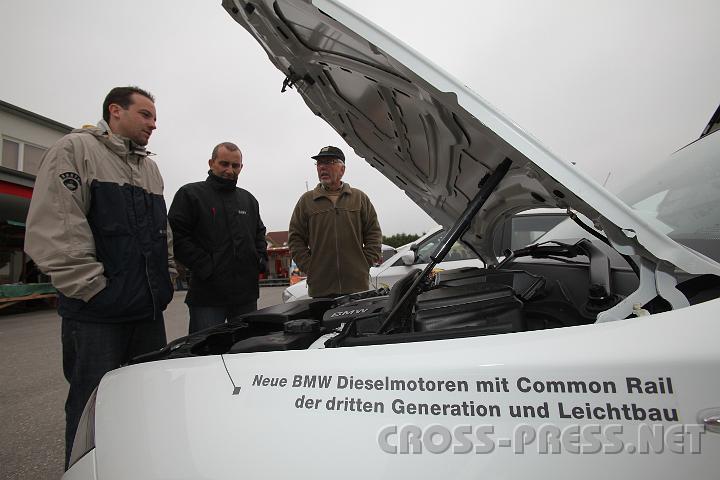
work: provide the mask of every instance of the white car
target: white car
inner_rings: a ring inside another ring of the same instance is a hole
[[[445,236],[445,231],[440,227],[436,227],[416,241],[391,251],[389,246],[383,245],[383,255],[385,259],[381,265],[370,268],[369,274],[370,278],[369,283],[371,289],[390,288],[413,269],[424,269],[430,260],[430,256]],[[513,250],[528,245],[568,216],[559,209],[534,209],[527,212],[522,212],[512,217],[498,227],[494,234],[494,251],[499,254],[509,248]],[[434,272],[465,267],[476,267],[481,268],[486,266],[479,256],[459,239],[453,245],[444,260],[435,267]],[[283,290],[282,297],[285,303],[309,298],[307,280],[303,280]]]
[[[73,447],[72,466],[63,479],[235,479],[502,478],[506,479],[717,478],[720,467],[720,347],[720,268],[716,249],[720,224],[720,137],[717,114],[701,137],[676,153],[656,171],[644,173],[627,204],[547,150],[461,84],[409,48],[343,6],[328,0],[223,0],[227,12],[258,41],[272,62],[285,74],[310,109],[337,130],[355,151],[391,180],[448,232],[421,273],[415,270],[396,283],[387,297],[372,292],[333,299],[303,300],[274,306],[179,340],[105,376],[86,407]],[[493,250],[492,231],[513,214],[541,206],[576,211],[585,238],[563,243],[545,242],[508,252],[501,261]],[[431,272],[460,237],[488,266]]]

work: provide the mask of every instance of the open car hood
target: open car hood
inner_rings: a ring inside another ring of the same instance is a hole
[[[518,212],[537,207],[570,208],[583,214],[600,228],[620,253],[641,256],[648,271],[671,270],[674,266],[693,274],[709,273],[720,274],[720,265],[702,255],[675,242],[570,163],[559,159],[473,92],[409,47],[341,4],[328,0],[254,0],[223,0],[223,6],[262,46],[275,66],[287,76],[286,82],[300,94],[311,111],[329,123],[359,155],[401,189],[437,222],[445,227],[452,225],[478,191],[480,180],[507,158],[513,161],[510,170],[475,218],[464,238],[490,266],[499,262],[492,247],[492,233],[504,219]]]

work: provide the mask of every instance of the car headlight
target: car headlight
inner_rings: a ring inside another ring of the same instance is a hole
[[[293,296],[286,288],[282,293],[282,301],[285,303],[287,303]]]
[[[95,447],[95,413],[96,399],[98,388],[96,387],[85,406],[77,428],[73,444],[69,464],[69,468]]]

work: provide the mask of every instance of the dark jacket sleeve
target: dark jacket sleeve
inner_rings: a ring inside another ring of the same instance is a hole
[[[177,260],[188,268],[201,280],[207,279],[213,273],[213,264],[212,257],[193,239],[193,231],[197,226],[198,217],[197,207],[192,195],[187,187],[182,187],[176,194],[169,210],[168,219],[173,233],[174,253]]]
[[[293,259],[301,270],[309,275],[311,252],[309,246],[309,238],[308,219],[304,209],[305,197],[301,196],[296,205],[292,214],[289,226],[289,232],[288,243],[291,255]]]
[[[257,212],[257,223],[255,239],[255,246],[259,262],[260,272],[267,272],[267,266],[268,256],[267,251],[266,228],[260,216],[258,200],[255,200],[255,204]]]

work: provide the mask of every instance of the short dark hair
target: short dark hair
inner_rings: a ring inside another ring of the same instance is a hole
[[[146,97],[154,103],[155,100],[152,94],[136,86],[129,86],[125,87],[114,87],[107,95],[103,103],[103,119],[108,123],[110,118],[109,109],[109,105],[114,103],[120,105],[123,109],[127,109],[132,103],[131,98],[133,94],[138,94]]]
[[[231,152],[237,151],[241,149],[235,144],[231,142],[223,142],[217,145],[216,145],[212,151],[211,158],[211,160],[215,160],[217,157],[218,152],[220,147],[222,147]]]

